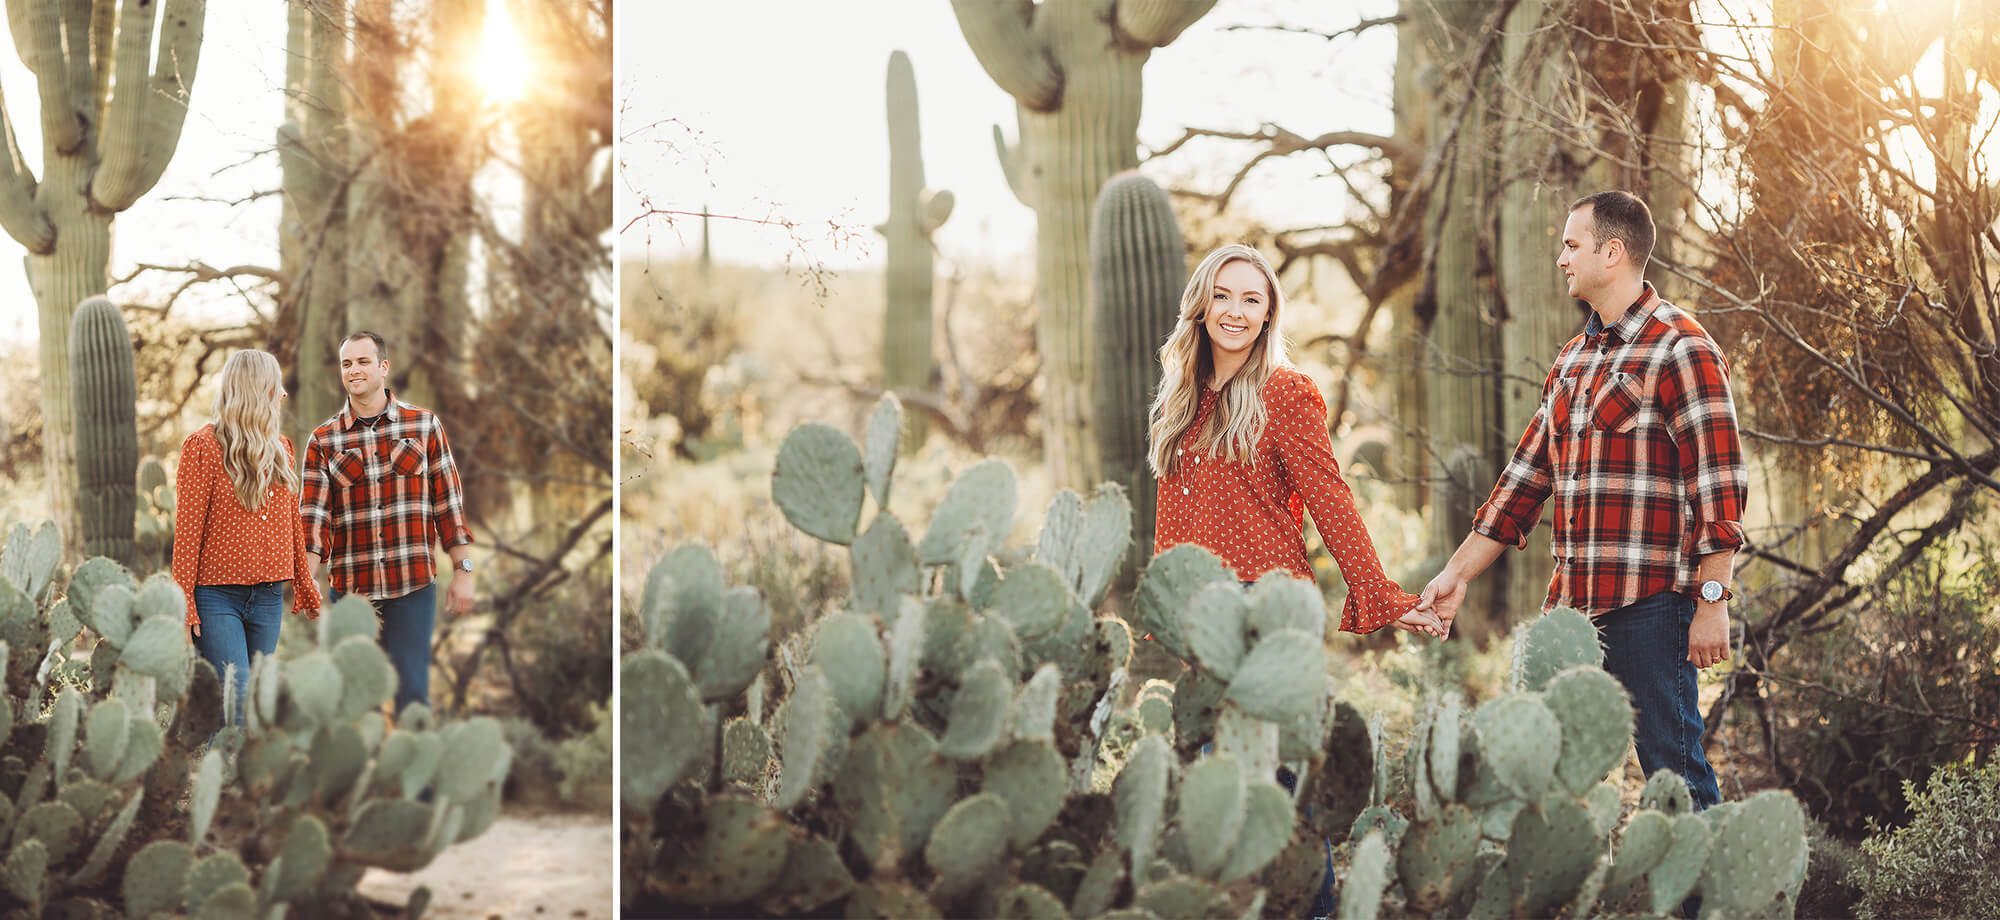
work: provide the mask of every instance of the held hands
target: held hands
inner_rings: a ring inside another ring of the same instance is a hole
[[[1395,628],[1408,632],[1426,635],[1441,639],[1445,637],[1446,631],[1444,624],[1431,612],[1413,608],[1391,623]]]
[[[1697,609],[1689,628],[1687,660],[1701,670],[1729,659],[1731,653],[1730,644],[1730,631],[1725,602],[1697,602]]]
[[[1415,612],[1430,612],[1442,628],[1442,634],[1448,634],[1451,626],[1467,593],[1468,581],[1448,567],[1431,580],[1422,591]]]

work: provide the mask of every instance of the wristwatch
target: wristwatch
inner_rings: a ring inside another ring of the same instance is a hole
[[[469,556],[458,561],[454,567],[458,570],[471,574],[474,570],[474,565],[473,561]]]
[[[1699,596],[1702,601],[1711,603],[1729,600],[1733,598],[1733,592],[1724,584],[1715,580],[1707,580],[1700,585]]]

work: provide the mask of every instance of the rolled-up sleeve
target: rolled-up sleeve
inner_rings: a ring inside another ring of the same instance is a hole
[[[302,527],[304,550],[323,559],[328,557],[330,516],[330,489],[327,472],[328,457],[321,438],[316,433],[308,439],[301,475],[300,515]]]
[[[427,437],[426,452],[431,464],[429,489],[433,522],[438,539],[446,548],[474,542],[465,514],[461,481],[442,424],[434,422]]]
[[[1693,555],[1702,556],[1743,547],[1747,541],[1741,520],[1747,501],[1747,474],[1729,382],[1727,363],[1712,339],[1691,334],[1676,342],[1660,379],[1658,396],[1671,438],[1676,446],[1684,499],[1693,516]]]
[[[1525,549],[1529,535],[1539,520],[1542,507],[1552,492],[1552,469],[1549,438],[1548,395],[1557,374],[1553,367],[1544,383],[1542,400],[1487,500],[1473,516],[1472,531],[1506,545]]]

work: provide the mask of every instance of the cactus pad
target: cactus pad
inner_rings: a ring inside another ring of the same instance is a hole
[[[1249,607],[1246,618],[1249,642],[1254,645],[1281,630],[1295,629],[1314,637],[1323,637],[1325,632],[1326,600],[1313,583],[1280,571],[1266,572],[1249,590],[1247,599]]]
[[[836,613],[823,619],[814,627],[811,660],[826,676],[836,700],[850,721],[871,720],[879,714],[886,677],[887,655],[871,619],[856,613]]]
[[[1390,850],[1380,832],[1367,834],[1356,847],[1347,879],[1339,893],[1341,920],[1373,920],[1377,915],[1381,901],[1390,881]]]
[[[989,658],[981,660],[970,668],[952,701],[947,730],[939,744],[939,752],[945,757],[958,760],[970,760],[985,756],[1001,739],[1007,723],[1014,690],[1013,682],[1000,663]]]
[[[1037,740],[1054,743],[1054,727],[1057,707],[1063,688],[1061,670],[1053,664],[1044,664],[1038,668],[1029,681],[1022,687],[1013,704],[1012,737],[1022,740]]]
[[[1137,742],[1113,785],[1117,841],[1130,852],[1130,873],[1135,880],[1144,877],[1144,869],[1151,861],[1163,829],[1169,773],[1173,764],[1173,756],[1164,740],[1156,735],[1147,735]]]
[[[1194,595],[1206,585],[1217,582],[1235,584],[1236,578],[1212,552],[1194,544],[1180,544],[1155,556],[1139,579],[1136,600],[1139,627],[1145,630],[1169,652],[1185,660],[1191,656],[1186,640],[1183,619]]]
[[[1465,893],[1475,879],[1474,870],[1480,836],[1480,821],[1469,807],[1450,803],[1441,807],[1435,820],[1417,822],[1404,834],[1397,848],[1397,867],[1411,907],[1426,912],[1441,910]]]
[[[1588,812],[1574,800],[1558,796],[1521,808],[1515,817],[1508,841],[1508,858],[1503,865],[1509,875],[1515,914],[1525,916],[1545,916],[1556,906],[1572,898],[1596,865],[1602,846]]]
[[[1240,664],[1236,678],[1230,682],[1225,697],[1253,716],[1279,723],[1313,713],[1314,697],[1323,695],[1326,675],[1326,658],[1321,634],[1293,629],[1281,629],[1265,633]]]
[[[1671,818],[1693,813],[1692,795],[1684,779],[1669,769],[1663,768],[1654,772],[1648,779],[1641,793],[1639,804],[1641,808],[1658,811]]]
[[[193,860],[193,849],[180,841],[155,840],[134,853],[125,867],[122,883],[122,891],[127,914],[133,916],[149,916],[155,912],[171,912],[179,909]]]
[[[878,509],[887,509],[902,427],[903,410],[899,400],[894,393],[884,393],[871,412],[865,435],[866,448],[863,459],[863,469],[867,487],[874,496]]]
[[[699,906],[718,906],[742,903],[756,898],[777,881],[787,861],[794,834],[778,815],[754,800],[727,793],[708,801],[699,838],[684,841],[685,850],[664,854],[661,870],[650,879],[668,896]]]
[[[1515,632],[1513,685],[1517,690],[1540,691],[1557,674],[1575,665],[1603,666],[1604,654],[1595,626],[1587,616],[1570,608],[1562,607],[1551,611]]]
[[[1228,682],[1234,678],[1238,666],[1249,650],[1244,635],[1249,606],[1243,591],[1234,583],[1214,582],[1199,589],[1190,600],[1183,621],[1185,639],[1194,660],[1221,681]]]
[[[1723,912],[1733,915],[1756,915],[1770,909],[1804,867],[1808,854],[1805,813],[1796,800],[1787,790],[1765,790],[1743,801],[1715,827],[1704,879],[1700,885],[1705,899],[1714,898]]]
[[[1011,468],[1002,460],[987,459],[973,465],[955,478],[933,516],[931,523],[918,547],[919,560],[926,565],[957,563],[965,543],[974,530],[982,530],[998,543],[1010,532],[1016,504],[1016,478]]]
[[[937,873],[939,889],[947,893],[964,891],[986,878],[997,866],[1007,847],[1010,820],[1008,802],[997,795],[980,793],[957,803],[938,821],[924,848],[925,862]]]
[[[1231,848],[1225,865],[1217,876],[1217,882],[1227,885],[1256,874],[1280,854],[1291,840],[1295,821],[1295,814],[1291,798],[1281,787],[1261,779],[1251,778],[1246,781],[1246,801],[1245,818]]]
[[[789,522],[803,532],[827,542],[844,545],[853,541],[864,496],[863,457],[850,438],[830,426],[813,422],[791,430],[780,447],[772,477],[772,497]]]
[[[1202,876],[1212,878],[1218,875],[1225,865],[1247,815],[1248,795],[1243,767],[1235,757],[1224,753],[1201,759],[1184,772],[1178,797],[1179,823],[1185,834],[1190,870]]]
[[[850,547],[851,575],[854,588],[852,604],[855,612],[879,614],[886,622],[893,622],[900,611],[900,598],[921,593],[921,578],[915,548],[901,523],[892,515],[885,512],[875,516],[868,527]]]
[[[881,723],[869,729],[854,741],[832,786],[835,803],[850,822],[849,836],[872,864],[884,864],[921,850],[936,822],[958,797],[957,772],[936,754],[936,742],[919,726],[912,723]]]
[[[1487,702],[1475,711],[1473,721],[1483,761],[1492,767],[1495,779],[1520,799],[1537,800],[1551,787],[1557,758],[1550,755],[1559,753],[1562,739],[1560,723],[1539,697],[1529,694],[1515,693]]]
[[[842,862],[833,843],[824,839],[808,837],[793,844],[777,881],[765,893],[761,906],[769,913],[776,915],[792,915],[808,913],[844,896],[854,889],[855,880]]]
[[[101,779],[111,777],[122,761],[130,733],[129,713],[123,701],[115,699],[106,699],[100,701],[91,708],[86,724],[85,739],[86,762],[92,774]]]
[[[1017,849],[1024,849],[1034,842],[1055,820],[1062,807],[1067,786],[1067,778],[1062,757],[1050,743],[1017,741],[999,750],[986,761],[982,790],[997,796],[1005,802],[1010,819],[1010,838]]]
[[[1057,629],[1067,621],[1078,603],[1060,573],[1047,565],[1037,562],[1011,568],[993,591],[988,612],[1007,621],[1021,640],[1034,640]]]
[[[1582,795],[1621,763],[1631,742],[1634,714],[1623,688],[1616,678],[1596,667],[1572,667],[1548,680],[1541,699],[1561,724],[1561,748],[1555,771],[1556,779],[1572,793]]]
[[[1672,818],[1672,839],[1664,855],[1647,874],[1651,906],[1655,913],[1664,914],[1677,910],[1682,901],[1695,889],[1710,858],[1712,835],[1706,822],[1697,815],[1683,814]]]
[[[621,795],[627,806],[639,813],[650,812],[653,802],[680,778],[698,751],[686,741],[699,733],[702,717],[702,705],[693,683],[681,663],[661,652],[649,650],[626,655],[620,663],[622,698],[627,704],[619,706],[621,739],[620,752]]]

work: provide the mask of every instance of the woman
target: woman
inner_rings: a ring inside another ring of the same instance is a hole
[[[322,600],[307,563],[299,507],[299,479],[291,442],[280,434],[281,402],[286,397],[276,359],[263,351],[244,350],[233,353],[223,367],[214,420],[183,441],[176,479],[176,514],[172,572],[187,597],[186,621],[198,650],[223,679],[234,681],[233,724],[241,722],[252,655],[273,653],[278,642],[285,582],[294,584],[294,612],[316,619]]]
[[[1302,510],[1307,508],[1349,587],[1338,628],[1366,634],[1386,625],[1437,636],[1443,633],[1435,614],[1412,610],[1419,598],[1402,590],[1385,575],[1333,455],[1325,404],[1312,380],[1289,364],[1280,328],[1283,300],[1273,269],[1258,251],[1242,244],[1228,244],[1210,253],[1197,267],[1185,291],[1176,326],[1159,352],[1164,376],[1150,412],[1150,465],[1159,482],[1155,553],[1185,542],[1209,548],[1247,584],[1276,568],[1308,581],[1314,577],[1305,555]]]

